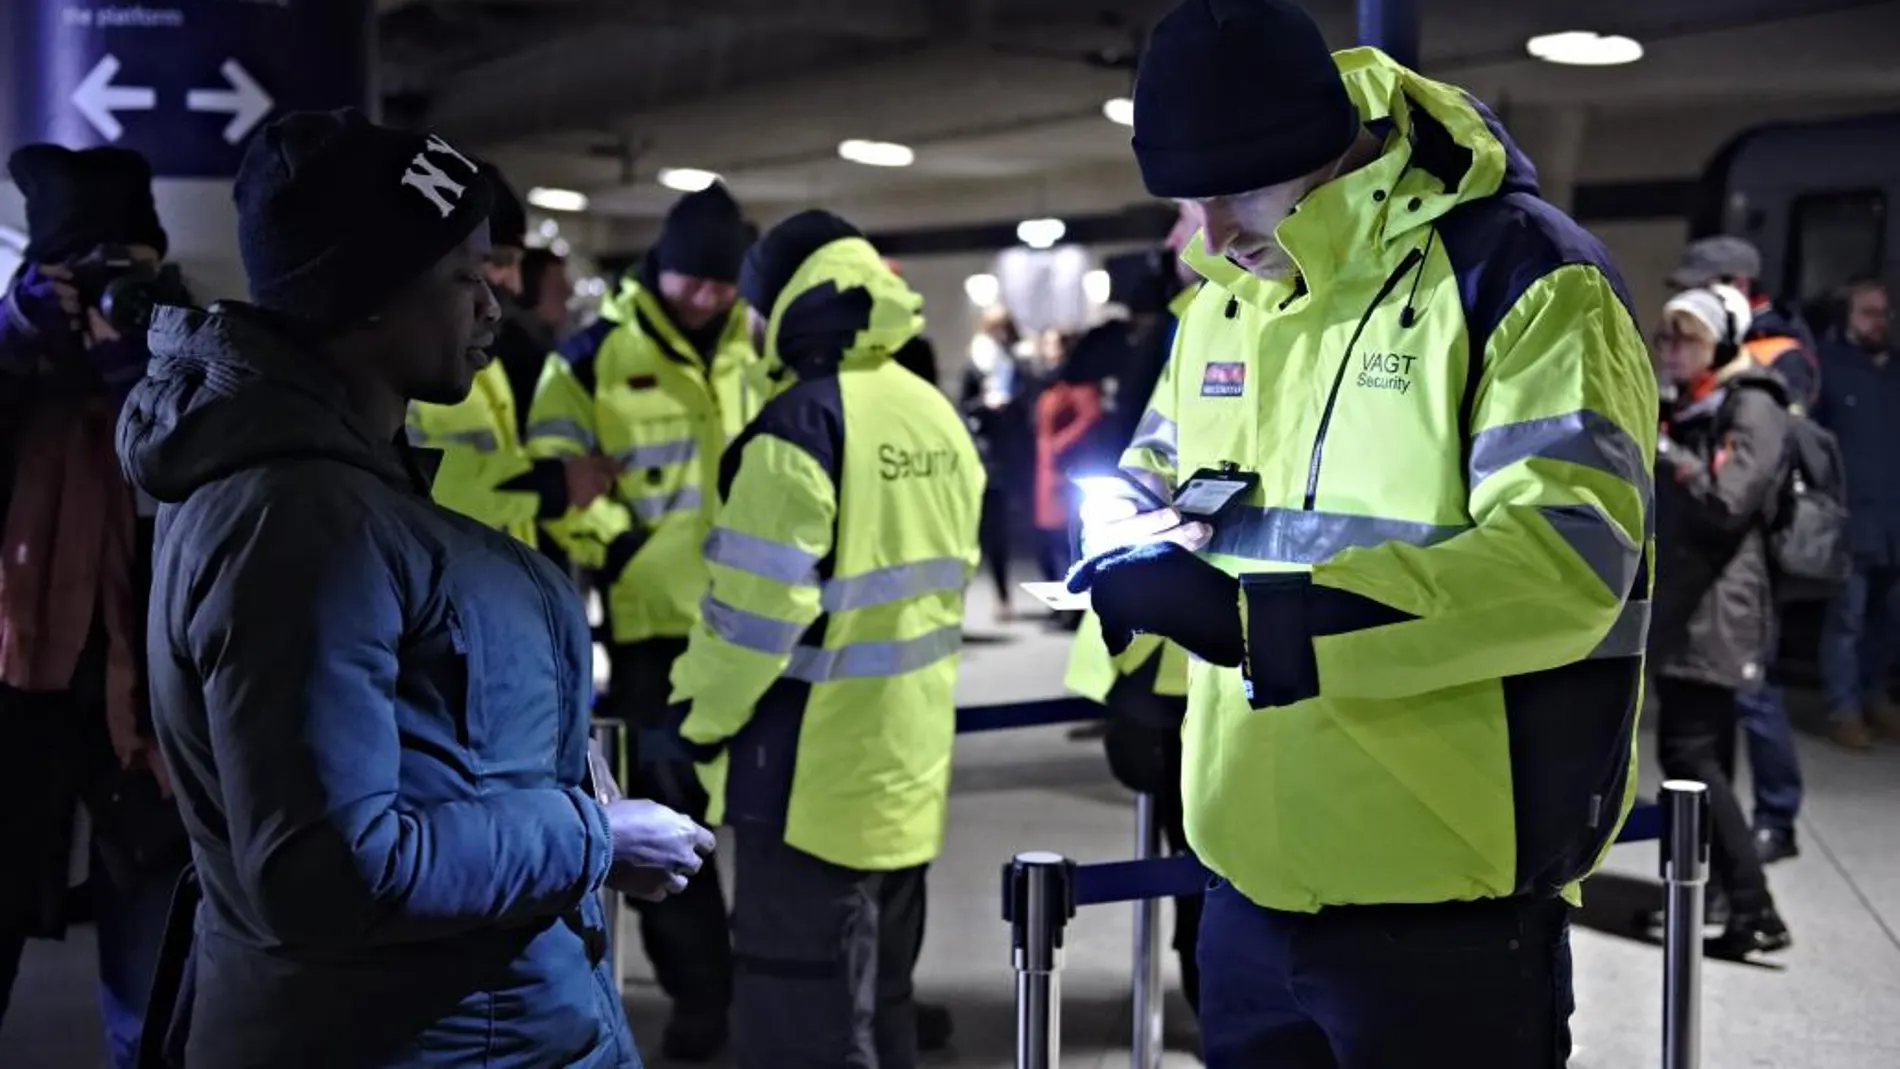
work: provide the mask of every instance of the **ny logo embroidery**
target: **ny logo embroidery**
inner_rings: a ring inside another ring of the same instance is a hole
[[[430,200],[444,218],[448,217],[467,188],[466,183],[453,180],[441,167],[430,158],[431,153],[451,157],[467,170],[471,181],[477,170],[476,165],[435,135],[429,135],[424,150],[413,158],[402,178],[402,184],[417,189]]]

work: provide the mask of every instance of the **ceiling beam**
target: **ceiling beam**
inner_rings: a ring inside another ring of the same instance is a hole
[[[881,41],[926,39],[943,27],[929,0],[877,0],[871,4],[860,0],[641,0],[628,6],[626,13],[629,20],[646,25],[686,27],[732,26],[797,30],[856,40]]]

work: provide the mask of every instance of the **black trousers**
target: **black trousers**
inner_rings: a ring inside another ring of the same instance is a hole
[[[1574,1006],[1566,905],[1561,900],[1509,900],[1412,906],[1356,906],[1299,914],[1265,909],[1223,882],[1208,890],[1200,952],[1205,985],[1199,1014],[1207,1069],[1562,1069],[1570,1052],[1569,1018]]]
[[[1182,750],[1181,727],[1186,711],[1186,698],[1155,695],[1153,685],[1158,657],[1142,670],[1118,680],[1106,698],[1110,716],[1104,743],[1111,771],[1126,788],[1152,795],[1168,851],[1174,854],[1191,853],[1185,834],[1181,784]],[[1200,982],[1197,948],[1203,908],[1203,895],[1175,897],[1173,948],[1178,954],[1184,996],[1198,1013]]]
[[[1010,559],[1012,553],[1011,524],[1012,513],[1010,493],[1006,482],[992,473],[984,492],[979,523],[979,544],[986,565],[992,578],[999,604],[1006,605],[1012,600],[1008,579]]]
[[[1707,784],[1711,819],[1711,870],[1714,883],[1727,892],[1733,914],[1756,914],[1772,905],[1764,869],[1754,847],[1752,828],[1733,787],[1737,745],[1738,711],[1734,689],[1676,679],[1658,678],[1655,682],[1658,700],[1658,751],[1662,770],[1667,777],[1697,780]]]
[[[737,859],[733,933],[738,970],[733,1034],[737,1069],[913,1069],[917,1059],[913,973],[922,943],[925,902],[925,866],[886,872],[857,871],[826,862],[785,844],[778,829],[742,825],[735,829]]]
[[[715,858],[710,858],[683,892],[658,903],[627,899],[639,916],[641,939],[660,986],[682,1016],[724,1016],[732,995],[732,959],[727,913]],[[672,664],[686,649],[685,639],[657,639],[610,649],[611,682],[602,713],[626,722],[632,739],[640,726],[659,726],[667,708]],[[630,797],[650,798],[703,822],[709,800],[690,764],[649,764],[639,761],[636,747],[630,746],[632,759],[624,792]]]

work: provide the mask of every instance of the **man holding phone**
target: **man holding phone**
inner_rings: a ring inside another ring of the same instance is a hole
[[[1282,0],[1185,0],[1154,28],[1135,91],[1134,149],[1149,192],[1190,205],[1202,226],[1186,257],[1208,280],[1181,322],[1170,373],[1122,466],[1171,507],[1096,501],[1084,518],[1086,559],[1069,583],[1089,592],[1112,651],[1141,631],[1176,641],[1193,653],[1183,767],[1186,832],[1197,855],[1221,877],[1204,899],[1200,1017],[1208,1066],[1555,1068],[1567,1059],[1572,998],[1566,905],[1610,845],[1629,805],[1649,592],[1648,512],[1658,410],[1654,378],[1623,288],[1601,245],[1537,195],[1534,172],[1493,116],[1462,90],[1423,78],[1371,48],[1330,55],[1310,18]]]

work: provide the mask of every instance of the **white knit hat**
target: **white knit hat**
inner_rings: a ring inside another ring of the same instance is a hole
[[[1739,343],[1746,334],[1752,321],[1752,311],[1747,297],[1734,287],[1719,283],[1685,290],[1671,298],[1664,308],[1665,316],[1678,312],[1686,313],[1705,325],[1718,343],[1727,342]]]

